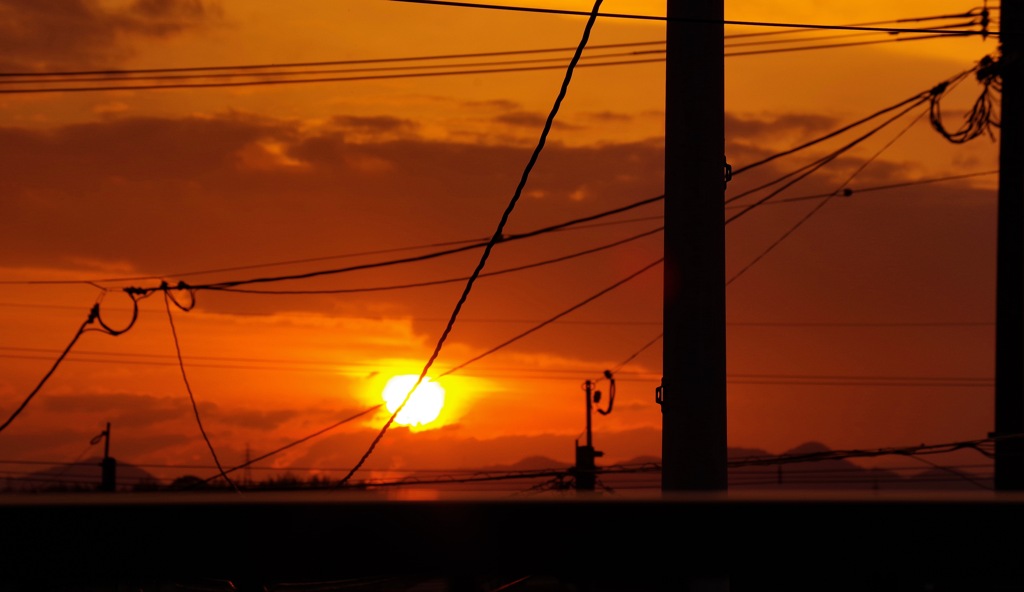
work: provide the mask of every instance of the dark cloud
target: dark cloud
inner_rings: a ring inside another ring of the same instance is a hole
[[[633,115],[621,112],[603,111],[602,112],[598,112],[587,114],[587,118],[600,123],[616,122],[617,123],[628,122],[636,119]]]
[[[545,114],[523,111],[509,111],[495,117],[494,121],[507,125],[540,130],[546,122],[548,116]],[[554,126],[563,129],[579,129],[579,126],[570,123],[563,119],[559,119],[555,121]]]
[[[410,244],[477,236],[482,232],[480,220],[497,220],[529,157],[528,148],[475,145],[408,138],[379,142],[349,142],[349,131],[330,126],[312,133],[300,132],[297,123],[228,114],[219,117],[174,119],[132,118],[71,126],[50,131],[0,128],[0,146],[5,146],[0,186],[6,197],[0,206],[1,256],[8,265],[63,265],[74,259],[128,262],[138,269],[184,270],[239,263],[239,252],[251,261],[342,253],[372,243]],[[545,224],[659,194],[662,152],[658,143],[640,143],[578,148],[550,145],[538,164],[526,192],[536,200],[513,222],[521,228]],[[346,120],[346,123],[396,130],[407,126],[402,120]]]
[[[120,429],[141,429],[174,422],[193,422],[194,413],[187,396],[160,396],[122,393],[116,394],[48,395],[39,402],[41,409],[47,413],[67,415],[97,415],[118,425]],[[299,411],[290,409],[278,409],[226,408],[212,401],[198,401],[201,417],[206,421],[220,425],[227,425],[249,429],[267,431],[277,428],[300,415]]]
[[[413,132],[418,128],[418,124],[410,120],[387,116],[364,117],[356,116],[336,116],[331,120],[335,126],[344,131],[352,131],[362,133],[387,133],[404,132],[409,133]]]
[[[245,428],[263,430],[271,430],[300,415],[297,410],[272,410],[268,411],[251,409],[225,409],[217,408],[216,413],[209,413],[210,417],[219,421],[224,424]]]
[[[818,135],[839,126],[837,120],[830,117],[811,114],[782,114],[758,117],[747,115],[739,116],[726,113],[725,120],[725,126],[727,137],[738,137],[746,139],[781,137],[790,137],[794,135]]]
[[[133,428],[148,428],[185,418],[188,411],[187,401],[174,397],[161,397],[149,395],[125,394],[89,394],[87,395],[48,395],[40,401],[40,407],[47,413],[66,415],[100,415],[108,421]]]
[[[220,8],[209,0],[135,0],[128,6],[112,10],[98,0],[0,0],[0,69],[7,71],[37,71],[112,66],[131,53],[132,39],[136,37],[165,37],[203,26],[220,18]]]

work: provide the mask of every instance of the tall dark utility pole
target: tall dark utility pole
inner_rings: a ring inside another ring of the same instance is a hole
[[[662,451],[662,490],[723,490],[727,488],[726,456],[725,309],[724,144],[724,0],[667,0],[665,195],[664,336],[662,398],[663,428]]]
[[[1002,84],[998,203],[995,402],[995,436],[1016,436],[995,442],[995,489],[1000,490],[1024,490],[1024,404],[1024,93],[1024,7],[1017,0],[1001,3],[1000,24],[1001,42],[1000,72]]]

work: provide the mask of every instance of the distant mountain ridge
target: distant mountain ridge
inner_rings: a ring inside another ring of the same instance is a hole
[[[755,462],[744,466],[742,461],[822,455],[826,456],[833,451],[821,442],[810,441],[776,456],[757,448],[728,448],[728,458],[733,465],[729,470],[729,488],[733,490],[822,490],[963,490],[992,489],[991,474],[976,475],[939,464],[908,474],[891,470],[863,467],[848,459],[834,458],[777,464]],[[449,481],[456,485],[463,476],[470,480],[507,474],[509,479],[480,484],[482,489],[509,488],[513,483],[538,486],[546,482],[564,487],[572,483],[568,473],[572,464],[539,455],[532,455],[515,462],[454,471]],[[97,457],[78,462],[55,466],[18,477],[9,477],[0,482],[0,492],[96,491],[101,479],[101,459]],[[645,455],[614,463],[597,460],[598,467],[611,470],[599,475],[599,485],[610,490],[659,489],[661,457]],[[144,490],[171,486],[170,481],[161,481],[145,470],[126,462],[117,462],[117,482],[119,490]],[[437,473],[425,473],[409,481],[437,482]],[[565,472],[562,476],[543,475],[518,477],[516,473],[548,472]],[[302,479],[293,479],[298,489],[302,487]]]
[[[102,477],[101,458],[96,457],[72,463],[58,465],[20,477],[9,477],[0,484],[0,491],[25,492],[56,490],[89,491],[98,489]],[[119,489],[126,489],[152,487],[159,484],[159,480],[147,471],[129,463],[118,461],[116,467],[116,480]]]

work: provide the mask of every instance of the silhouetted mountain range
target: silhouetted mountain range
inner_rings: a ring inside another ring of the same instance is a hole
[[[991,472],[972,474],[954,467],[944,467],[939,463],[919,469],[890,470],[864,467],[848,459],[836,457],[813,461],[814,457],[831,457],[832,450],[818,442],[809,442],[778,455],[773,455],[761,449],[729,448],[729,487],[733,490],[795,490],[799,489],[828,490],[955,490],[992,489]],[[414,474],[402,481],[403,485],[479,491],[498,491],[540,489],[568,489],[572,488],[571,465],[545,456],[530,456],[513,463],[462,470],[443,475],[435,473]],[[55,466],[19,477],[8,477],[0,486],[0,491],[18,492],[73,491],[96,491],[101,479],[100,458],[93,458],[81,462]],[[608,463],[598,458],[598,487],[605,490],[622,491],[660,488],[660,457],[640,456],[622,462]],[[174,487],[171,483],[162,482],[145,470],[125,462],[117,462],[117,482],[119,490],[142,490]],[[326,482],[308,483],[301,478],[290,476],[286,488],[323,487]],[[776,463],[779,456],[790,462]],[[174,483],[191,477],[182,475]]]
[[[63,465],[59,465],[31,473],[22,477],[8,477],[0,486],[0,490],[21,492],[66,491],[96,491],[101,480],[101,459],[97,457]],[[119,489],[136,489],[153,488],[159,484],[159,480],[145,470],[128,463],[118,461],[116,469],[116,480]]]

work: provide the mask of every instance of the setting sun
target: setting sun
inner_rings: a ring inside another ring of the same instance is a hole
[[[396,417],[395,422],[401,425],[418,426],[427,424],[437,419],[444,404],[444,388],[425,377],[422,382],[415,390],[407,403]],[[389,412],[394,413],[416,383],[418,375],[399,375],[391,378],[383,389],[382,395]]]

